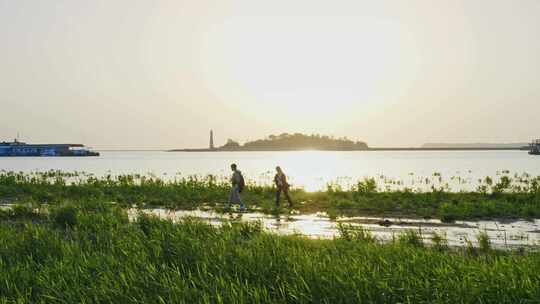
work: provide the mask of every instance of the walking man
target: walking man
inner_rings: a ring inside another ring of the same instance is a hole
[[[241,171],[237,170],[237,164],[231,164],[231,169],[233,173],[231,177],[231,188],[228,207],[229,209],[232,204],[240,203],[240,211],[244,211],[246,207],[241,199],[240,194],[243,190],[245,185],[245,182],[243,177]]]
[[[288,202],[290,209],[293,205],[293,204],[289,194],[289,190],[290,186],[287,181],[286,176],[282,170],[278,165],[276,168],[276,172],[277,172],[274,178],[274,181],[277,189],[276,190],[276,207],[280,207],[280,201],[281,193],[283,192]]]

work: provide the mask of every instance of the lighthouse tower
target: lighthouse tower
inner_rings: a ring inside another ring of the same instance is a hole
[[[214,144],[213,134],[213,130],[210,130],[210,138],[209,149],[211,150],[215,149]]]

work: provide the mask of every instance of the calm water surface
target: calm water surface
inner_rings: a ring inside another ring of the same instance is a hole
[[[479,178],[487,176],[498,177],[505,169],[514,174],[528,173],[535,176],[540,175],[540,157],[528,155],[525,151],[373,151],[339,152],[305,151],[281,152],[164,152],[102,151],[100,157],[76,158],[65,158],[43,157],[0,158],[0,169],[10,171],[21,171],[25,172],[49,170],[82,171],[100,176],[108,174],[152,174],[169,180],[179,176],[212,174],[226,177],[229,173],[229,164],[233,162],[237,163],[247,179],[263,183],[270,183],[274,166],[279,165],[283,167],[293,185],[303,187],[309,190],[323,189],[328,182],[336,182],[345,186],[365,177],[376,177],[381,180],[386,179],[400,180],[406,185],[420,188],[425,177],[432,177],[435,172],[441,173],[444,182],[449,182],[454,190],[469,189],[474,188]]]

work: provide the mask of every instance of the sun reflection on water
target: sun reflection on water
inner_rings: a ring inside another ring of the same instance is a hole
[[[341,158],[340,155],[335,153],[331,154],[321,151],[297,151],[293,152],[287,152],[278,160],[283,164],[282,167],[289,177],[291,185],[299,185],[307,191],[316,191],[325,188],[330,179],[327,177],[332,177],[336,176],[336,172],[334,164]]]

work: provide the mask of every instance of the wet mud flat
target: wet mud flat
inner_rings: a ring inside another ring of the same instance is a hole
[[[234,212],[224,213],[209,209],[185,210],[171,210],[159,208],[137,209],[133,208],[128,211],[131,220],[135,219],[139,212],[155,215],[161,218],[176,221],[186,218],[195,218],[217,226],[230,222],[260,222],[265,230],[279,234],[286,235],[296,234],[313,238],[333,238],[339,236],[339,223],[344,224],[351,229],[360,228],[369,230],[374,237],[382,242],[389,242],[408,230],[415,230],[428,245],[435,234],[445,236],[449,246],[461,247],[470,245],[477,246],[478,233],[486,233],[493,248],[502,249],[513,249],[522,248],[535,249],[540,246],[540,219],[530,220],[501,221],[493,220],[465,221],[457,221],[453,223],[445,223],[435,219],[422,219],[371,217],[339,217],[333,220],[324,212],[309,214],[280,214],[272,215],[259,212],[248,212],[244,213]]]

